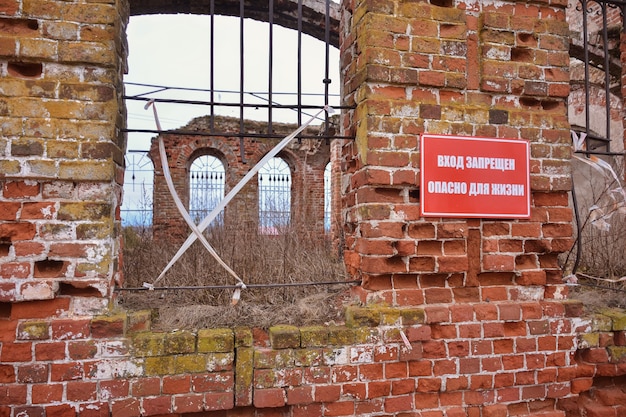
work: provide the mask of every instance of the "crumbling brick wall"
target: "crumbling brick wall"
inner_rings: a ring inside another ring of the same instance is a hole
[[[225,194],[231,190],[261,158],[271,150],[282,137],[277,140],[275,136],[287,136],[298,128],[294,125],[273,122],[271,137],[263,138],[268,132],[267,123],[246,120],[244,130],[251,136],[243,140],[244,160],[241,156],[240,141],[238,135],[240,130],[239,119],[215,116],[212,125],[209,117],[196,118],[180,130],[191,134],[162,134],[173,182],[182,201],[189,207],[189,169],[193,159],[201,154],[210,154],[221,160],[225,168]],[[320,127],[310,127],[303,132],[304,139],[295,139],[277,156],[284,159],[290,167],[292,181],[291,192],[291,225],[315,236],[324,237],[324,169],[330,161],[330,144],[325,140],[309,138],[320,134]],[[155,239],[186,239],[189,230],[174,204],[164,179],[158,147],[158,141],[154,138],[149,155],[155,164],[155,174],[153,204],[153,231]],[[249,182],[225,209],[224,227],[228,229],[242,227],[258,227],[258,184],[256,179]],[[206,137],[191,133],[207,133]],[[215,132],[225,133],[220,137]]]
[[[351,275],[363,281],[352,293],[361,302],[347,308],[345,323],[299,329],[277,325],[266,332],[256,329],[204,329],[162,333],[150,328],[150,313],[116,310],[111,290],[119,273],[118,211],[124,146],[122,88],[125,51],[123,32],[129,9],[126,2],[8,0],[0,3],[0,54],[4,97],[0,98],[2,191],[0,206],[0,416],[137,416],[141,415],[286,416],[539,417],[619,416],[623,411],[624,345],[624,314],[613,311],[587,318],[579,303],[567,300],[557,256],[571,245],[571,212],[568,206],[570,142],[566,106],[568,91],[568,29],[565,19],[566,0],[508,1],[343,1],[340,34],[344,103],[355,108],[342,116],[342,131],[357,138],[338,149],[341,180],[345,259]],[[419,214],[419,135],[422,131],[530,140],[532,211],[528,220],[422,218]]]

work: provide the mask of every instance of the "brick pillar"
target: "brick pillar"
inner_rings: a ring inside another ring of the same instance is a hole
[[[120,249],[119,231],[119,210],[123,178],[123,157],[127,137],[119,131],[125,124],[122,78],[126,63],[125,30],[128,18],[127,3],[116,0],[99,2],[32,2],[10,1],[1,3],[0,51],[3,96],[0,100],[0,123],[2,127],[0,170],[0,302],[15,302],[52,299],[67,295],[102,297],[95,305],[106,306],[114,279],[119,277],[118,253]]]
[[[342,116],[345,132],[357,136],[355,142],[344,144],[341,164],[344,169],[345,260],[349,273],[363,280],[363,299],[377,298],[396,305],[551,298],[565,296],[556,255],[570,247],[572,240],[571,212],[568,206],[570,142],[566,106],[569,84],[568,26],[565,20],[565,1],[548,5],[509,1],[490,2],[468,1],[457,7],[451,2],[436,2],[442,6],[426,3],[389,1],[357,1],[343,11],[347,26],[342,33],[341,56],[344,79],[344,104],[356,106]],[[531,144],[532,217],[528,220],[461,219],[421,218],[419,210],[419,136],[421,132],[529,140]]]

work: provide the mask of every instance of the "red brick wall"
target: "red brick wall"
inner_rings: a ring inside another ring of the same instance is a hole
[[[537,417],[616,417],[622,414],[626,368],[624,312],[610,311],[589,317],[580,304],[567,300],[557,256],[571,245],[571,212],[568,206],[570,142],[566,103],[569,88],[566,1],[343,1],[341,60],[344,102],[355,107],[341,116],[343,132],[357,138],[343,143],[334,173],[340,173],[342,244],[349,273],[364,282],[352,292],[360,302],[347,308],[345,323],[299,328],[277,325],[266,332],[256,329],[189,329],[166,333],[151,329],[150,312],[125,312],[116,307],[110,290],[118,273],[118,211],[123,137],[115,134],[123,123],[120,95],[125,53],[123,37],[126,3],[70,2],[8,0],[0,4],[0,55],[5,97],[0,98],[2,191],[0,201],[0,416],[254,416]],[[424,132],[528,139],[531,143],[532,217],[528,220],[447,219],[419,217],[419,134]]]
[[[226,170],[225,195],[229,192],[261,158],[271,150],[282,138],[276,139],[248,137],[244,140],[245,163],[241,158],[239,137],[180,135],[164,134],[163,138],[173,182],[181,199],[188,207],[189,193],[189,168],[194,158],[202,154],[210,154],[221,160]],[[330,146],[325,140],[311,139],[302,139],[299,144],[296,139],[277,155],[284,159],[290,167],[292,179],[291,198],[292,205],[291,224],[315,235],[324,236],[324,169],[330,158]],[[154,138],[149,155],[155,164],[153,223],[155,238],[180,239],[184,240],[190,232],[174,203],[164,179],[157,142]],[[225,209],[225,227],[239,227],[242,223],[254,228],[258,223],[258,186],[256,177],[251,180]],[[209,117],[195,119],[180,130],[195,132],[228,132],[239,134],[239,120],[217,117],[211,130]],[[245,132],[263,134],[267,132],[267,125],[258,122],[246,121]],[[286,136],[296,130],[297,126],[273,123],[274,134]],[[318,135],[319,128],[311,127],[305,131],[305,135]]]

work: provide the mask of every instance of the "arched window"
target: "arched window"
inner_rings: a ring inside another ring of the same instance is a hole
[[[213,210],[224,197],[225,179],[225,171],[224,166],[218,158],[210,155],[203,155],[194,159],[189,170],[189,212],[191,217],[197,224]],[[223,212],[214,220],[218,224],[222,224],[223,220]]]
[[[123,226],[144,227],[148,227],[152,225],[152,207],[154,175],[154,170],[152,160],[147,156],[147,152],[143,151],[128,151],[125,157],[126,161],[126,166],[123,189],[124,191],[123,203],[121,209],[122,222]]]
[[[331,185],[331,163],[329,162],[326,166],[324,172],[324,227],[325,231],[330,231],[331,223],[331,194],[332,190]]]
[[[281,227],[289,225],[291,214],[291,172],[287,163],[282,158],[276,157],[271,159],[259,170],[258,177],[259,219],[259,225],[261,233],[266,234],[278,234]]]

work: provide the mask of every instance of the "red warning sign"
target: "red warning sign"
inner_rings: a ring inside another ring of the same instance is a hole
[[[516,218],[529,218],[530,212],[529,141],[427,134],[422,134],[420,139],[421,159],[421,216],[440,217]]]

